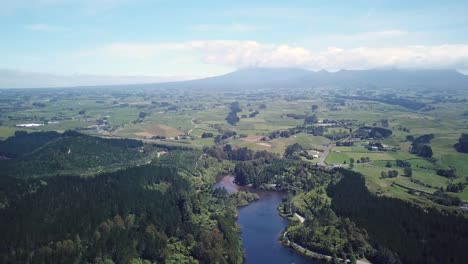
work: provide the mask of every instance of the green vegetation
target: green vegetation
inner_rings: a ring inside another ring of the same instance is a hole
[[[258,197],[241,193],[234,198],[227,196],[212,195],[211,188],[200,188],[211,183],[192,181],[195,176],[184,176],[186,171],[177,164],[172,165],[167,160],[176,160],[193,161],[193,155],[184,155],[176,158],[166,155],[154,164],[135,167],[111,173],[101,174],[91,178],[69,177],[71,176],[27,179],[0,178],[2,182],[0,191],[3,208],[0,212],[1,231],[0,248],[3,260],[7,263],[74,263],[99,263],[112,261],[116,263],[132,263],[137,260],[155,262],[180,263],[197,263],[197,260],[209,263],[239,263],[243,260],[237,228],[234,224],[235,207]]]
[[[454,147],[458,150],[457,151],[464,153],[468,153],[468,134],[462,134],[459,139],[457,145],[456,143]]]
[[[316,252],[331,256],[335,255],[343,259],[358,259],[372,255],[372,246],[368,243],[369,238],[365,230],[357,227],[353,222],[346,218],[340,218],[334,213],[330,206],[330,200],[322,188],[316,191],[312,191],[296,197],[290,206],[284,208],[290,208],[289,211],[284,209],[284,213],[293,213],[298,212],[306,217],[306,221],[302,224],[294,223],[288,228],[288,235],[291,240]]]
[[[240,109],[239,102],[233,102],[230,107],[230,111],[227,117],[226,116],[226,120],[229,124],[234,125],[240,120],[238,116],[237,115],[238,112],[242,112],[242,109]]]
[[[338,183],[328,188],[328,193],[332,199],[332,208],[339,216],[348,217],[360,227],[366,229],[373,241],[381,246],[396,252],[403,263],[464,263],[466,256],[465,248],[468,236],[468,222],[464,216],[445,211],[440,211],[433,208],[423,209],[398,199],[375,196],[365,188],[364,178],[360,175],[351,171],[341,170],[344,176]]]
[[[236,183],[266,190],[286,191],[289,195],[279,210],[286,218],[295,219],[296,213],[306,219],[303,223],[293,220],[287,230],[288,239],[304,248],[338,258],[353,260],[365,257],[377,263],[464,263],[462,244],[466,245],[468,186],[467,140],[468,118],[466,112],[467,90],[450,88],[447,93],[421,85],[412,86],[377,83],[373,86],[351,81],[344,87],[329,79],[323,85],[289,87],[282,82],[273,85],[257,84],[255,89],[218,82],[188,93],[190,88],[174,84],[96,89],[74,89],[2,90],[0,104],[0,206],[2,261],[8,263],[105,263],[111,261],[115,263],[242,263],[242,254],[238,228],[235,223],[236,208],[259,198],[248,192],[228,193],[224,190],[212,190],[216,176],[234,173]]]
[[[61,134],[54,132],[36,132],[27,134],[26,132],[18,133],[14,136],[4,141],[0,142],[0,150],[3,154],[14,159],[10,160],[0,160],[0,175],[19,177],[25,178],[30,177],[60,175],[91,175],[100,171],[107,171],[147,162],[150,160],[139,150],[143,151],[143,146],[142,142],[136,140],[122,139],[108,139],[90,136],[71,131]]]

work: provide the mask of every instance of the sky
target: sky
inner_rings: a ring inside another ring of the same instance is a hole
[[[295,67],[316,70],[362,69],[381,68],[449,68],[468,73],[468,1],[373,0],[361,1],[311,1],[261,1],[255,0],[243,1],[118,0],[0,0],[0,86],[15,85],[15,80],[29,76],[31,81],[53,80],[65,86],[72,78],[90,84],[109,81],[122,82],[173,80],[217,75],[247,67]]]

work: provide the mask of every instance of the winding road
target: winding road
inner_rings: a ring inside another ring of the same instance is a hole
[[[194,123],[195,118],[192,118],[191,120],[191,124],[195,126],[193,128],[189,130],[187,134],[190,135],[192,131],[198,127],[198,126],[199,125]]]

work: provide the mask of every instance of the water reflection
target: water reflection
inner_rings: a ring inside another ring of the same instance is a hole
[[[319,263],[298,253],[293,250],[282,245],[278,240],[282,232],[287,225],[287,220],[283,219],[277,212],[277,208],[280,204],[285,194],[278,192],[257,190],[247,187],[235,185],[233,176],[224,176],[217,179],[217,183],[215,184],[215,188],[224,188],[230,192],[238,190],[247,190],[258,193],[260,197],[259,201],[254,202],[247,206],[238,209],[239,216],[238,221],[242,229],[241,236],[245,253],[245,263],[249,264],[276,263],[295,263],[299,264],[306,263]]]

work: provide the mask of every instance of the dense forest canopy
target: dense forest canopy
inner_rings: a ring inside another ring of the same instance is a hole
[[[11,137],[4,141],[0,141],[0,152],[13,158],[9,160],[0,160],[0,175],[4,175],[18,177],[29,177],[72,174],[90,174],[100,170],[107,170],[106,166],[120,167],[124,167],[128,165],[141,163],[145,159],[143,154],[138,150],[144,146],[141,141],[130,139],[110,139],[91,136],[82,134],[75,131],[67,131],[61,134],[53,132],[16,133],[15,137]]]
[[[463,263],[467,257],[466,246],[468,242],[468,220],[462,215],[457,215],[452,212],[429,208],[424,209],[410,203],[394,198],[381,197],[371,194],[367,189],[363,178],[360,174],[343,169],[339,171],[345,176],[338,183],[330,186],[327,191],[332,199],[332,208],[339,216],[348,217],[360,227],[365,228],[374,242],[397,253],[403,263]]]
[[[19,180],[7,177],[2,177],[1,191],[4,209],[0,210],[0,227],[1,231],[0,248],[3,263],[102,263],[111,260],[115,263],[127,263],[139,259],[154,262],[179,263],[195,263],[195,258],[206,263],[240,263],[242,256],[238,236],[226,198],[213,198],[209,190],[199,193],[195,192],[190,179],[179,174],[176,168],[164,165],[146,165],[106,174],[102,174],[92,178],[64,177]],[[222,214],[213,214],[209,211],[218,210]]]

